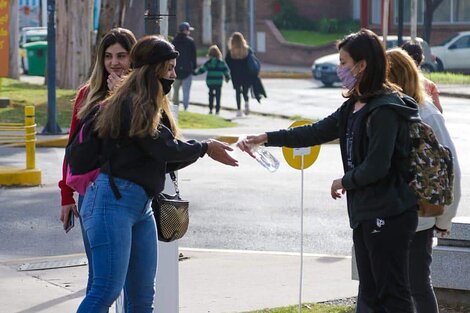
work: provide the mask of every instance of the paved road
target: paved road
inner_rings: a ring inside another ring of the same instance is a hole
[[[240,161],[240,169],[226,168],[202,158],[196,165],[180,171],[180,182],[183,195],[191,201],[191,225],[188,235],[181,241],[180,246],[186,247],[276,251],[299,251],[300,207],[300,173],[289,168],[284,162],[276,173],[270,173],[244,154],[234,153]],[[83,252],[79,229],[64,235],[58,220],[59,193],[56,184],[59,179],[63,149],[41,148],[37,150],[37,165],[43,172],[44,186],[31,188],[0,188],[0,217],[2,221],[0,228],[0,260],[32,256],[43,256]],[[305,172],[305,252],[340,255],[350,255],[351,242],[344,200],[333,200],[327,195],[332,179],[342,176],[338,145],[324,145],[317,162]],[[309,80],[264,80],[269,97],[260,104],[253,104],[253,110],[317,118],[332,112],[342,101],[339,88],[320,88]],[[470,140],[467,135],[470,112],[469,99],[442,98],[448,127],[459,152],[463,176],[463,185],[470,185],[470,159],[463,156],[470,150]],[[241,127],[224,130],[210,130],[187,132],[189,136],[200,137],[204,134],[218,135],[228,132],[246,133],[287,127],[291,121],[251,116],[238,121]],[[0,147],[1,165],[19,165],[24,157],[22,149]],[[195,79],[192,91],[192,101],[206,102],[206,88],[203,81]],[[458,215],[470,216],[470,209],[467,205],[470,195],[464,187],[461,207]],[[233,90],[226,84],[223,91],[223,104],[232,104]],[[281,160],[280,149],[272,148],[273,154]],[[234,116],[234,112],[223,111],[223,116],[229,118]],[[208,109],[192,106],[190,110],[204,112]]]

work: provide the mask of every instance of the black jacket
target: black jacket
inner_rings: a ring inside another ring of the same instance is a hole
[[[411,99],[405,103],[397,94],[386,94],[369,100],[362,109],[366,111],[360,123],[360,130],[354,134],[353,147],[353,160],[355,167],[351,170],[347,171],[346,142],[346,129],[349,115],[353,111],[355,101],[351,99],[347,101],[335,112],[317,123],[288,130],[283,130],[268,133],[268,145],[277,146],[300,147],[312,146],[328,142],[339,138],[342,158],[345,173],[342,179],[342,184],[347,191],[348,209],[351,227],[356,228],[361,221],[398,215],[409,209],[416,210],[416,196],[408,185],[410,179],[408,158],[411,147],[409,138],[408,121],[419,118],[417,104]]]
[[[170,129],[166,125],[161,125],[159,134],[156,138],[149,136],[141,138],[134,137],[130,138],[128,135],[132,116],[131,112],[131,102],[129,98],[123,105],[121,116],[121,136],[117,139],[103,139],[103,154],[110,155],[110,169],[102,166],[101,171],[111,176],[125,179],[133,182],[143,187],[150,198],[151,197],[157,195],[164,189],[165,177],[166,173],[180,169],[195,162],[200,157],[204,156],[207,150],[207,143],[190,140],[185,142],[175,139]]]
[[[230,51],[226,54],[225,60],[230,70],[232,80],[233,88],[235,89],[241,86],[249,87],[252,86],[257,76],[250,74],[248,67],[248,56],[254,52],[250,49],[249,49],[247,57],[240,59],[236,59],[232,58]]]
[[[177,75],[177,79],[184,79],[191,75],[197,67],[197,62],[196,47],[193,38],[183,33],[178,33],[172,42],[176,49],[180,54],[177,58],[176,62],[176,66],[175,70]]]

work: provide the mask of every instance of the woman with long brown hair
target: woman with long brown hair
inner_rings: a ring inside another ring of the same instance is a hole
[[[80,88],[74,101],[73,110],[69,132],[69,141],[73,136],[80,120],[97,105],[105,99],[111,91],[115,89],[120,82],[122,77],[129,71],[130,63],[129,54],[136,41],[134,34],[129,29],[119,28],[113,28],[104,35],[99,44],[95,61],[92,73],[87,82]],[[83,195],[78,195],[78,206],[76,205],[74,197],[74,190],[66,184],[66,175],[67,171],[66,167],[67,161],[64,156],[62,180],[58,183],[61,193],[61,201],[60,218],[65,228],[69,222],[69,218],[73,218],[70,214],[72,211],[75,216],[80,218],[80,225],[83,226],[79,213],[83,199]],[[93,275],[91,264],[92,264],[90,245],[85,232],[82,228],[82,235],[89,268],[89,274],[87,288],[89,292]]]
[[[237,161],[227,154],[227,150],[232,150],[229,146],[215,140],[199,141],[183,141],[179,139],[179,131],[172,114],[167,96],[176,77],[175,68],[178,53],[170,43],[158,36],[148,36],[139,40],[130,53],[132,70],[120,87],[105,101],[96,118],[95,130],[103,143],[102,153],[107,159],[107,166],[103,166],[95,182],[87,188],[81,212],[84,227],[90,241],[93,261],[93,285],[78,309],[78,313],[91,313],[106,312],[119,294],[125,283],[129,312],[152,312],[154,299],[158,249],[157,240],[157,232],[151,204],[153,198],[163,190],[166,172],[177,170],[190,164],[207,154],[212,159],[231,166],[237,166]]]

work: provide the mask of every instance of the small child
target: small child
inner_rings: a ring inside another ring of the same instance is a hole
[[[197,71],[195,71],[194,75],[198,75],[203,73],[207,71],[206,82],[209,89],[209,114],[212,114],[213,110],[213,106],[214,98],[215,96],[216,102],[215,112],[218,116],[220,109],[221,89],[223,82],[224,76],[227,83],[230,79],[229,69],[222,58],[222,54],[217,45],[213,45],[209,47],[208,54],[209,60],[204,63]]]

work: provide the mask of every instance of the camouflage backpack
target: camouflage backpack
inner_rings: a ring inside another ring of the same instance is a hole
[[[439,216],[443,213],[445,205],[450,205],[453,200],[453,185],[454,177],[452,152],[447,148],[440,144],[435,136],[431,127],[421,121],[409,122],[409,129],[411,141],[410,164],[411,179],[410,186],[415,191],[419,208],[419,215],[423,217]]]

